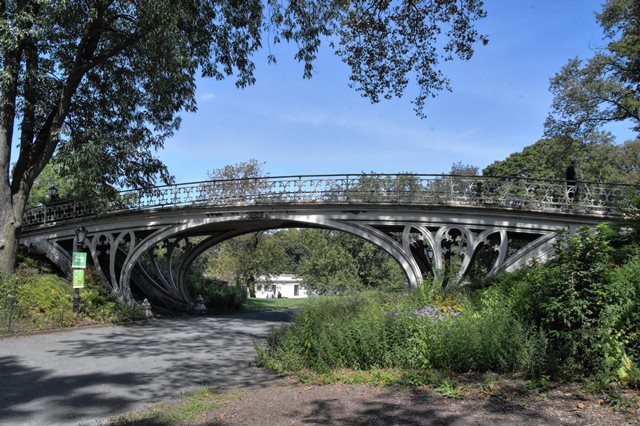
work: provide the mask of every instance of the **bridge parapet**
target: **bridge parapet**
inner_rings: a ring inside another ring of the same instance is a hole
[[[567,210],[589,216],[616,216],[619,207],[631,198],[640,196],[640,188],[632,185],[580,182],[575,186],[568,186],[565,181],[483,176],[399,174],[348,174],[344,175],[315,175],[268,177],[231,180],[215,180],[171,185],[135,190],[122,191],[112,200],[78,200],[38,206],[27,210],[23,219],[23,226],[27,228],[108,214],[152,209],[189,206],[212,206],[227,207],[252,205],[357,204],[443,206],[442,205],[525,210],[535,212],[562,212]]]

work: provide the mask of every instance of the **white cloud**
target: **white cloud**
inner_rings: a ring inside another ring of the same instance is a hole
[[[216,99],[216,95],[212,92],[209,92],[205,93],[200,96],[200,100],[204,102]]]

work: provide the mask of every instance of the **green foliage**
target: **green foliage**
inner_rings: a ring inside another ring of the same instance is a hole
[[[607,123],[628,120],[635,130],[640,132],[640,77],[640,66],[638,62],[640,54],[640,4],[637,0],[607,0],[603,6],[602,12],[596,17],[603,29],[608,44],[603,49],[596,49],[593,57],[585,61],[576,58],[569,61],[551,81],[551,90],[554,96],[553,109],[545,124],[547,134],[552,135],[570,136],[580,140]]]
[[[207,188],[211,197],[232,197],[237,196],[241,199],[251,194],[257,196],[260,190],[267,189],[267,182],[261,179],[269,175],[265,168],[265,162],[259,162],[253,158],[247,161],[225,166],[208,172],[209,179],[218,181],[214,185]]]
[[[505,159],[492,163],[483,170],[483,176],[509,176],[527,178],[565,180],[565,169],[573,159],[577,162],[577,174],[580,181],[595,182],[612,182],[634,184],[640,183],[640,140],[632,140],[620,145],[616,145],[613,138],[610,134],[601,132],[591,132],[586,139],[581,140],[558,137],[540,140],[530,146],[525,147],[521,152],[514,153]]]
[[[260,351],[260,362],[265,366],[281,372],[309,369],[323,371],[338,368],[366,369],[379,368],[398,368],[410,371],[424,371],[432,368],[453,371],[525,371],[538,375],[545,358],[546,338],[518,319],[505,304],[483,300],[476,304],[467,299],[447,300],[431,297],[424,292],[410,299],[392,299],[388,297],[370,298],[356,297],[340,303],[326,303],[310,306],[296,316],[293,325],[275,333]],[[428,311],[424,304],[427,299],[430,303]],[[439,312],[428,316],[424,312]]]
[[[97,278],[91,269],[87,270],[85,282],[86,287],[80,290],[80,313],[72,313],[72,301],[73,289],[68,281],[50,272],[48,266],[26,257],[12,276],[0,282],[0,333],[11,332],[22,332],[43,329],[56,328],[96,322],[114,322],[141,318],[139,309],[121,304],[114,299],[111,293]],[[11,326],[9,331],[9,320],[11,320]]]
[[[358,275],[358,267],[355,260],[344,247],[338,244],[333,244],[329,238],[322,238],[322,231],[314,232],[308,242],[308,254],[301,262],[297,272],[302,276],[304,285],[307,290],[316,292],[320,294],[343,293],[350,290],[356,290],[363,287]]]
[[[61,177],[59,169],[53,162],[45,166],[45,167],[34,183],[30,193],[28,204],[32,206],[42,203],[43,204],[51,202],[48,192],[51,186],[55,186],[58,192],[59,200],[64,200],[79,194],[74,194],[74,184],[68,179]]]
[[[457,310],[459,315],[424,315],[424,308],[403,318],[401,326],[410,330],[412,347],[408,359],[419,364],[409,366],[425,368],[429,367],[461,372],[472,371],[494,371],[498,372],[517,371],[525,371],[534,376],[540,373],[546,354],[546,338],[519,316],[514,308],[519,302],[520,293],[494,291],[475,294],[473,298],[460,295],[451,300],[445,300],[434,296],[427,306],[436,309]],[[425,300],[422,296],[419,306],[424,306]]]
[[[2,93],[12,95],[12,83],[19,89],[8,102],[19,106],[16,116],[24,121],[20,126],[22,145],[31,145],[48,158],[37,159],[36,176],[57,147],[56,153],[65,175],[84,176],[76,184],[145,186],[157,175],[168,181],[167,169],[151,154],[179,127],[178,112],[196,110],[194,79],[197,72],[220,80],[233,75],[239,88],[255,83],[254,53],[265,44],[287,41],[297,44],[296,60],[304,63],[304,77],[311,77],[317,52],[324,37],[334,37],[336,52],[351,69],[351,84],[372,102],[403,94],[413,74],[420,89],[416,98],[416,110],[421,112],[425,99],[448,87],[448,81],[437,65],[441,60],[468,59],[472,56],[475,42],[487,40],[474,29],[473,23],[486,15],[479,0],[466,1],[462,6],[419,1],[411,4],[328,2],[302,6],[295,2],[239,2],[232,5],[209,1],[178,2],[159,0],[132,3],[124,1],[100,1],[90,4],[78,0],[59,2],[17,2],[0,8],[0,46],[4,71]],[[18,160],[17,173],[23,173],[29,161],[25,152]],[[14,129],[12,123],[1,123],[3,129]],[[275,62],[274,54],[268,54],[269,62]]]
[[[386,366],[386,343],[383,334],[387,317],[380,304],[371,298],[350,298],[337,303],[320,302],[306,308],[294,316],[294,325],[281,329],[270,337],[269,345],[261,351],[262,358],[266,365],[281,371],[308,368],[321,371],[344,367],[362,369],[366,369],[376,366]]]
[[[473,165],[467,164],[461,162],[453,163],[448,173],[449,175],[468,176],[478,176],[478,167]]]
[[[557,244],[555,258],[543,265],[531,265],[513,273],[500,274],[489,287],[443,294],[425,286],[412,293],[409,298],[375,297],[355,297],[339,302],[311,305],[297,315],[292,325],[275,333],[259,351],[261,365],[280,372],[317,371],[332,377],[345,377],[341,369],[400,371],[409,378],[429,371],[524,372],[532,379],[532,386],[542,389],[553,379],[560,377],[572,379],[589,378],[603,382],[617,381],[630,386],[640,386],[640,342],[638,338],[640,330],[640,249],[628,249],[631,254],[619,267],[614,264],[610,239],[614,234],[608,225],[600,225],[596,229],[582,228],[573,236],[562,236]],[[455,392],[455,386],[445,386],[448,391]]]
[[[457,383],[445,377],[436,388],[439,393],[443,396],[449,398],[456,398],[454,399],[462,398],[462,393],[458,387]]]
[[[237,311],[242,309],[247,300],[247,288],[241,285],[230,285],[226,283],[212,279],[205,279],[200,281],[191,283],[189,287],[191,293],[194,298],[198,295],[202,295],[206,306],[209,312]]]
[[[200,421],[208,416],[210,411],[214,410],[223,406],[227,403],[239,399],[242,393],[236,392],[221,393],[215,389],[205,387],[181,394],[178,399],[170,402],[163,402],[155,404],[138,411],[124,415],[117,416],[107,420],[106,424],[113,426],[125,426],[134,424],[139,425],[162,425],[169,426],[189,424]]]
[[[607,314],[613,316],[614,321],[614,328],[617,334],[616,336],[623,344],[626,352],[635,362],[640,362],[640,302],[640,253],[638,253],[625,264],[611,272],[610,280],[616,288],[618,299],[615,304],[608,306]]]
[[[234,284],[246,285],[251,291],[255,284],[255,279],[260,275],[296,274],[303,277],[305,289],[322,294],[335,294],[364,289],[400,288],[406,286],[406,276],[398,264],[386,252],[374,245],[359,238],[342,232],[313,229],[288,229],[277,231],[265,231],[246,234],[220,243],[203,255],[204,269],[200,271],[198,264],[192,265],[189,277],[189,286],[198,281],[197,273],[202,273],[206,278]]]
[[[111,292],[98,277],[93,269],[87,268],[85,276],[85,287],[80,290],[80,313],[88,318],[101,322],[116,322],[125,319],[132,318],[135,314],[130,308],[116,300]]]
[[[419,179],[416,175],[406,172],[401,173],[398,177],[381,174],[372,171],[368,173],[363,172],[358,179],[354,179],[353,181],[349,181],[348,192],[349,199],[354,200],[359,200],[380,199],[382,193],[393,194],[394,199],[402,198],[403,196],[412,197],[415,192],[423,189]],[[342,188],[338,188],[338,194]]]
[[[41,324],[45,327],[57,324],[63,325],[72,321],[71,309],[72,305],[70,297],[69,283],[53,275],[37,275],[32,277],[27,281],[21,283],[17,289],[16,298],[18,311],[21,316],[33,319],[36,323]]]
[[[546,268],[545,279],[540,281],[536,287],[534,297],[537,302],[537,315],[536,320],[550,337],[550,368],[575,369],[575,373],[582,372],[587,373],[606,370],[606,359],[610,356],[618,356],[612,320],[608,307],[619,301],[621,296],[609,279],[609,274],[612,268],[611,249],[604,232],[596,232],[584,226],[575,237],[562,238],[556,248],[556,255]]]

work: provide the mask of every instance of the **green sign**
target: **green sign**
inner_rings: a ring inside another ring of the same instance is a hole
[[[86,268],[86,262],[87,256],[85,252],[73,252],[72,259],[72,268]]]
[[[74,269],[73,272],[73,288],[84,288],[85,280],[85,270],[83,269]]]

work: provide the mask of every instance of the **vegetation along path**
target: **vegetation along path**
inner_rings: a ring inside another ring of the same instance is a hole
[[[272,311],[211,317],[166,319],[116,326],[86,328],[11,338],[0,340],[0,425],[127,424],[175,424],[244,425],[321,424],[628,424],[637,421],[637,417],[626,410],[614,412],[609,401],[570,386],[533,388],[525,380],[489,375],[459,376],[453,390],[440,387],[407,389],[354,384],[335,384],[327,385],[299,384],[291,379],[278,380],[252,365],[255,355],[253,343],[289,319],[289,311]],[[147,407],[151,403],[172,400],[188,389],[195,389],[195,394],[183,396],[186,400],[210,400],[188,421],[173,421],[158,412],[174,411],[169,404]],[[211,388],[222,390],[211,394],[202,391]],[[633,391],[627,398],[638,398]]]

